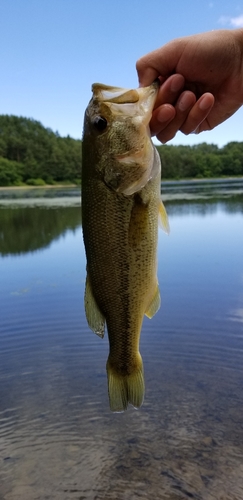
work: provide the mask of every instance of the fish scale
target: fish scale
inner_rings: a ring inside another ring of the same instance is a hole
[[[94,97],[87,108],[84,122],[82,180],[82,217],[83,233],[87,262],[87,275],[85,297],[86,320],[93,331],[103,337],[106,323],[110,348],[107,364],[108,388],[111,410],[116,411],[124,411],[130,402],[135,407],[141,406],[144,396],[143,362],[139,352],[139,343],[144,313],[151,317],[158,309],[160,301],[157,279],[157,249],[158,215],[160,211],[160,162],[158,154],[151,141],[148,125],[157,91],[156,85],[130,92],[135,102],[126,107],[125,97],[121,98],[122,93],[128,92],[120,88],[120,95],[111,97],[112,102],[107,102],[107,115],[105,100],[113,88],[95,85],[94,90]],[[98,130],[96,125],[99,121],[99,112],[102,113],[102,130]],[[144,116],[141,116],[141,102],[144,98],[145,102]],[[120,100],[118,113],[116,106],[116,100]],[[101,95],[106,88],[104,101]],[[107,116],[107,128],[103,127]],[[137,91],[137,102],[133,93]],[[102,102],[99,111],[99,98]],[[126,126],[130,119],[130,127]]]

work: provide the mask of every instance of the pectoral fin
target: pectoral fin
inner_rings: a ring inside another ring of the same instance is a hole
[[[145,313],[146,316],[150,319],[154,316],[160,307],[161,300],[160,295],[159,289],[158,285],[157,285],[154,296]]]
[[[85,309],[87,321],[90,327],[96,334],[102,338],[104,337],[105,325],[105,318],[99,308],[93,294],[90,281],[89,274],[87,273],[86,281],[85,296]]]
[[[170,228],[168,218],[165,207],[164,206],[162,201],[160,201],[159,204],[159,225],[168,235],[170,231]]]

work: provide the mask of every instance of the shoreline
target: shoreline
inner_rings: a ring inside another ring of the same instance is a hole
[[[192,182],[199,183],[203,183],[222,181],[232,181],[234,180],[243,181],[243,176],[232,176],[228,177],[195,178],[169,179],[161,179],[161,184],[172,183],[187,183]],[[73,184],[59,184],[53,185],[45,184],[47,185],[37,186],[28,185],[18,186],[0,186],[0,191],[7,190],[19,190],[24,189],[28,190],[35,189],[44,189],[67,188],[80,188],[81,190],[81,185]]]
[[[69,187],[72,188],[77,187],[77,188],[81,187],[75,184],[66,184],[50,185],[46,185],[48,184],[41,186],[22,185],[24,186],[0,186],[0,191],[3,190],[10,190],[33,189],[41,189],[60,188],[65,188]]]

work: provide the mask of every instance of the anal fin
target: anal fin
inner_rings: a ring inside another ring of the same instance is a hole
[[[157,284],[154,296],[153,296],[152,300],[149,305],[145,312],[145,315],[150,319],[154,316],[160,307],[161,301],[159,288]]]
[[[102,338],[104,337],[105,327],[105,318],[97,304],[92,290],[89,275],[87,271],[84,303],[85,301],[85,309],[87,321],[89,326],[96,334]]]

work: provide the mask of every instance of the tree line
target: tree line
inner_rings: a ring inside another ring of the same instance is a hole
[[[157,147],[161,159],[162,169],[162,179],[206,178],[219,177],[243,176],[243,142],[231,142],[220,149],[217,145],[204,143],[192,146],[177,146],[165,145]]]
[[[81,140],[74,139],[69,136],[63,137],[49,128],[45,128],[41,123],[33,119],[8,115],[0,115],[0,186],[23,185],[23,184],[38,185],[61,183],[80,183],[81,175]],[[217,145],[204,143],[193,146],[178,146],[166,145],[156,146],[160,156],[162,165],[162,179],[207,178],[225,176],[243,176],[243,142],[231,142],[220,149]]]
[[[55,134],[50,128],[46,128],[39,122],[35,120],[11,115],[0,115],[0,185],[5,186],[27,184],[37,185],[48,184],[52,184],[56,182],[65,183],[80,183],[81,171],[81,140],[75,140],[69,136],[65,137],[60,137],[57,131]]]

